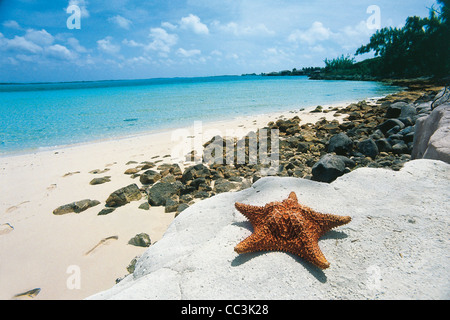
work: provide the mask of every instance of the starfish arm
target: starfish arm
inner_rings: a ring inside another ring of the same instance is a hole
[[[239,254],[252,252],[259,251],[269,250],[268,247],[267,235],[263,232],[255,232],[241,242],[234,248],[235,252],[239,253]]]
[[[295,192],[291,192],[288,198],[289,199],[293,200],[298,203],[298,200]]]
[[[329,263],[323,254],[318,244],[318,241],[314,239],[311,237],[303,243],[303,248],[301,248],[296,252],[292,252],[302,257],[318,267],[322,269],[327,269],[330,265]]]
[[[235,204],[235,208],[247,218],[251,223],[254,226],[260,223],[260,222],[265,215],[265,207],[254,206],[240,203],[236,202]]]
[[[332,229],[345,224],[349,223],[351,221],[351,217],[347,216],[341,216],[329,214],[325,214],[319,213],[307,207],[302,207],[307,211],[308,216],[312,218],[317,224],[319,231],[317,239]]]
[[[321,236],[332,229],[349,223],[351,221],[351,217],[347,216],[339,216],[327,214],[323,221],[321,221],[320,226],[320,231],[321,229],[320,236]]]

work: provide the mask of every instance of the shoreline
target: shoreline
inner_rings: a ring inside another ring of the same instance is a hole
[[[144,252],[146,248],[129,245],[128,241],[137,234],[146,233],[150,236],[152,244],[160,239],[174,219],[174,213],[166,213],[164,206],[152,207],[148,211],[140,209],[140,205],[148,201],[144,198],[130,203],[105,216],[98,216],[109,194],[132,183],[140,185],[138,175],[123,174],[126,170],[135,168],[139,163],[153,162],[157,165],[178,163],[170,156],[176,142],[171,138],[173,131],[169,131],[147,134],[113,140],[98,142],[0,158],[0,176],[2,183],[0,210],[0,255],[5,263],[0,265],[0,299],[12,299],[16,294],[38,288],[42,289],[35,299],[81,299],[112,287],[115,279],[125,276],[130,261]],[[198,133],[193,125],[184,128],[185,141],[201,137],[203,144],[219,133],[223,136],[228,130],[245,135],[254,130],[268,126],[269,122],[286,121],[297,116],[301,119],[300,126],[336,120],[341,123],[348,113],[336,114],[336,110],[348,109],[352,102],[322,105],[324,112],[312,113],[311,109],[295,110],[248,116],[204,124]],[[57,207],[83,199],[97,200],[101,204],[78,214],[74,213],[57,216],[52,213]],[[80,288],[69,288],[73,277],[77,275],[73,270],[79,270]],[[111,177],[109,182],[99,185],[89,185],[93,178]],[[193,163],[189,161],[178,162],[182,171]],[[383,96],[366,99],[372,105]],[[313,150],[314,154],[320,155],[319,150]]]
[[[70,149],[89,145],[126,140],[146,136],[150,136],[167,133],[169,131],[182,130],[192,128],[192,124],[189,126],[183,126],[169,127],[160,129],[148,130],[140,132],[114,136],[81,142],[33,148],[29,149],[7,151],[4,153],[0,153],[0,160],[6,158],[17,157],[48,152],[54,152],[61,150]],[[213,127],[218,124],[218,125],[232,123],[240,121],[246,121],[247,118],[274,117],[278,117],[284,113],[301,112],[307,113],[307,112],[312,110],[318,105],[311,105],[309,106],[298,106],[294,109],[289,109],[281,111],[258,113],[250,115],[246,115],[236,116],[230,119],[220,120],[212,120],[200,121],[209,127]],[[358,99],[356,100],[348,100],[340,102],[334,102],[331,104],[323,104],[322,107],[327,108],[331,108],[338,107],[342,105],[348,105],[352,103],[356,103],[362,100]],[[367,101],[380,99],[386,96],[376,96],[372,97],[366,98]],[[401,87],[398,92],[402,91]]]
[[[113,214],[102,216],[97,215],[110,194],[116,190],[133,183],[139,184],[139,180],[124,174],[127,169],[134,168],[132,162],[154,161],[160,164],[173,162],[170,155],[175,142],[170,139],[174,129],[114,139],[53,148],[49,150],[0,157],[0,178],[2,182],[0,209],[0,255],[7,263],[0,264],[0,299],[12,299],[16,294],[37,288],[42,289],[35,299],[81,299],[114,286],[114,280],[127,274],[126,268],[133,258],[142,254],[146,249],[129,245],[128,241],[137,234],[144,232],[149,234],[152,243],[160,239],[174,218],[174,213],[164,213],[164,207],[152,207],[147,212],[138,208],[145,200],[136,201],[115,210]],[[240,117],[234,119],[202,123],[202,145],[219,132],[223,134],[231,128],[243,136],[254,130],[264,127],[271,121],[298,116],[302,118],[302,123],[315,122],[325,116],[329,119],[336,119],[332,114],[312,113],[306,107],[304,111],[295,110]],[[62,205],[89,198],[103,203],[78,214],[72,213],[61,216],[52,215],[53,210]],[[69,272],[73,266],[81,271],[81,289],[68,290],[67,284],[71,276]],[[110,176],[111,182],[94,186],[88,184],[92,179]],[[109,239],[87,256],[84,254],[101,241],[118,235],[118,240]],[[184,128],[191,138],[198,135],[192,124]],[[324,108],[345,107],[347,102],[324,106]],[[193,162],[180,163],[182,169]],[[103,173],[94,175],[94,169]]]

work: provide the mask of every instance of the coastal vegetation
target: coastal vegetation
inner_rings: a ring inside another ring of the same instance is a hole
[[[450,0],[438,0],[439,7],[430,9],[429,17],[422,18],[417,16],[407,17],[405,25],[401,28],[386,27],[376,31],[371,37],[369,43],[358,48],[353,57],[349,55],[331,59],[325,59],[325,68],[308,68],[315,71],[301,74],[314,79],[372,80],[389,79],[403,79],[423,77],[444,78],[450,74],[450,24]],[[367,53],[374,53],[374,57],[355,63],[355,57]],[[292,72],[279,72],[266,75],[297,75]]]

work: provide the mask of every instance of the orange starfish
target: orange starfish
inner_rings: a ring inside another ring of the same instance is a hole
[[[291,192],[288,198],[280,202],[272,202],[267,204],[263,207],[253,206],[239,203],[235,203],[236,209],[244,215],[251,223],[254,229],[253,233],[247,238],[235,247],[235,251],[240,254],[249,252],[260,251],[286,251],[297,255],[307,260],[321,269],[327,269],[330,265],[319,248],[318,241],[320,237],[333,228],[349,223],[352,219],[346,215],[346,217],[328,214],[324,214],[316,212],[310,208],[299,204],[295,193]]]

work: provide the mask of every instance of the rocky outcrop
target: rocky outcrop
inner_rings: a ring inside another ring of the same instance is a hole
[[[236,193],[224,193],[193,205],[176,218],[160,241],[150,247],[137,261],[134,272],[111,289],[93,296],[88,299],[375,299],[449,299],[450,259],[449,231],[450,215],[450,203],[448,198],[450,165],[440,161],[426,160],[408,161],[400,171],[368,168],[361,168],[343,176],[329,184],[294,178],[267,177],[259,180],[250,188]],[[264,252],[239,255],[234,252],[234,247],[251,233],[250,224],[234,207],[235,202],[259,205],[284,199],[292,191],[296,192],[300,203],[320,212],[351,216],[352,220],[349,224],[338,228],[321,238],[318,244],[332,266],[324,272],[296,256],[280,252]]]
[[[419,158],[441,160],[450,163],[450,103],[446,103],[437,107],[437,108],[433,110],[429,116],[420,118],[416,121],[414,144],[412,154],[412,159],[421,159]]]

